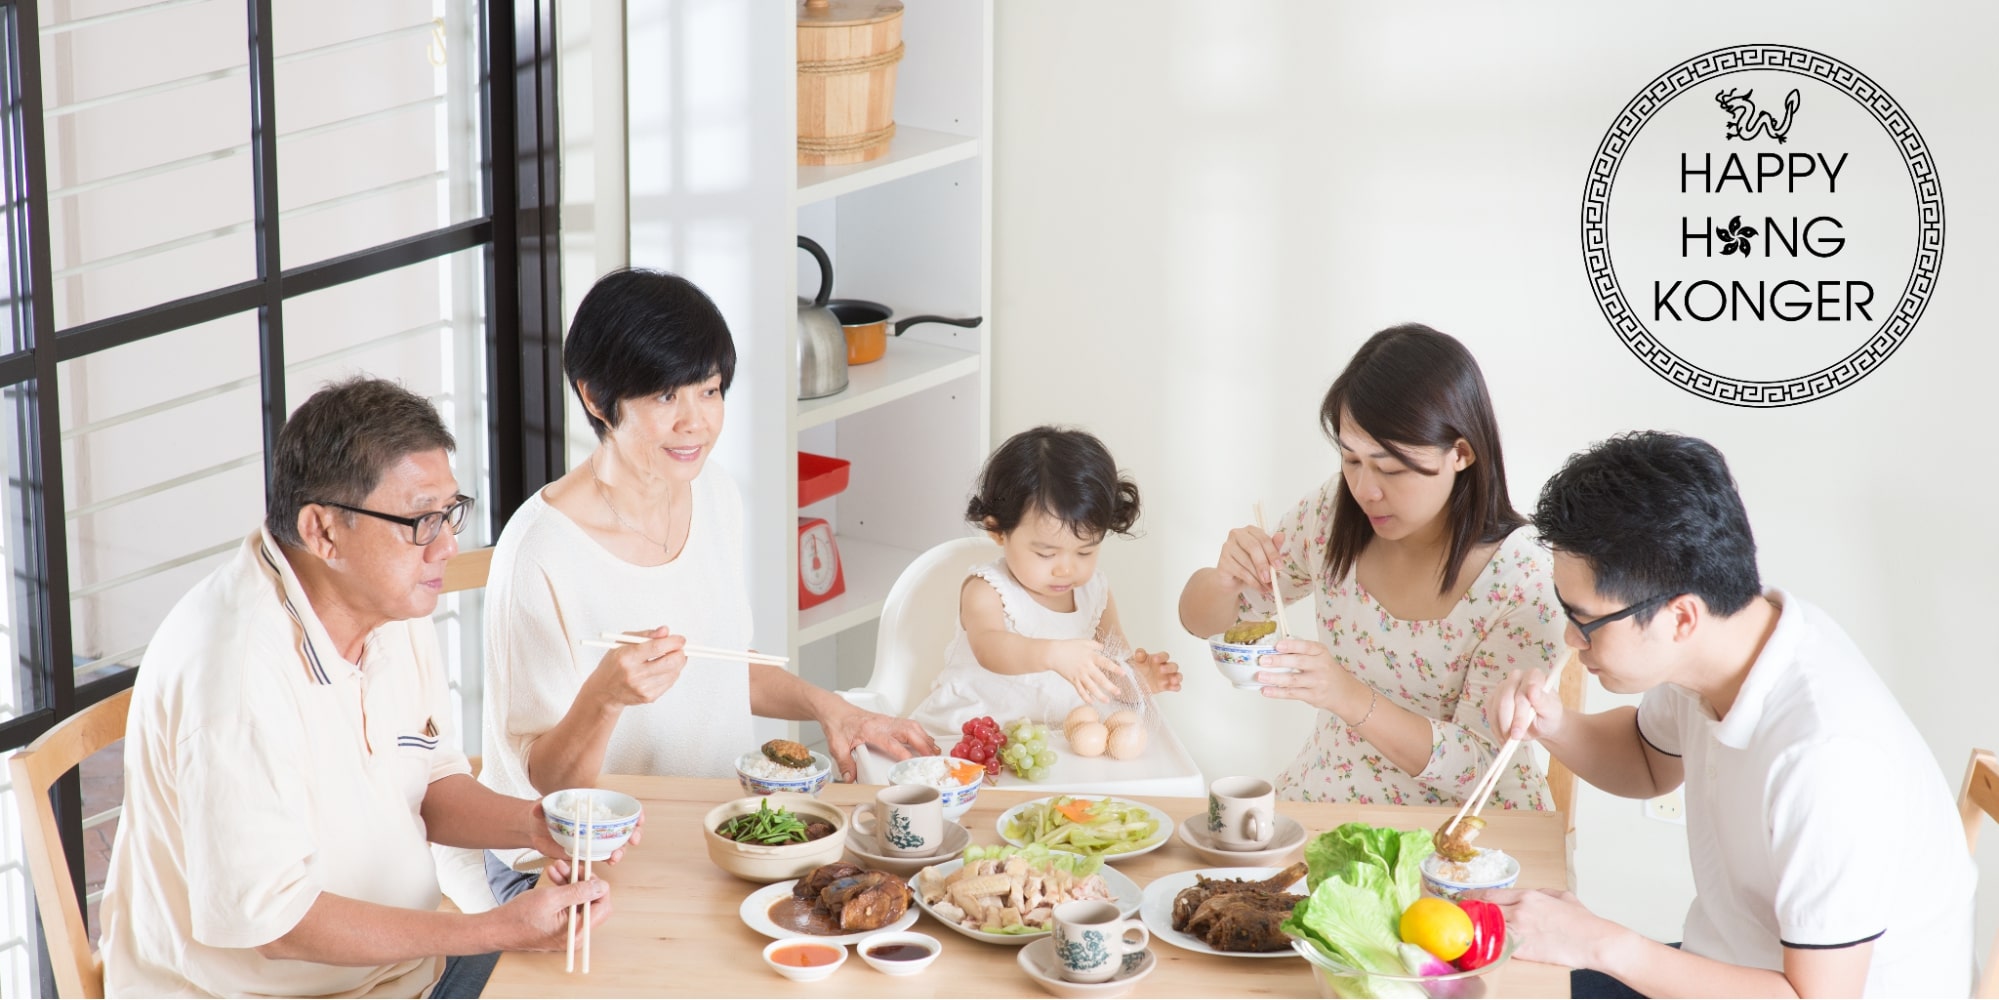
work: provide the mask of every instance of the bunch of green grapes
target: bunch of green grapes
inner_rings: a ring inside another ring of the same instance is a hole
[[[1004,765],[1017,775],[1031,781],[1043,780],[1056,759],[1056,752],[1048,745],[1049,729],[1026,717],[1008,724],[1007,731],[1008,740],[1000,755]]]

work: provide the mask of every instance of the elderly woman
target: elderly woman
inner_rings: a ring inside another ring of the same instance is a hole
[[[495,549],[486,602],[485,761],[481,782],[509,794],[528,796],[593,784],[600,772],[730,777],[736,756],[754,745],[751,716],[817,721],[843,777],[853,778],[852,748],[870,743],[897,758],[940,752],[916,724],[864,711],[778,667],[704,660],[689,667],[681,646],[688,641],[720,649],[749,649],[753,628],[742,570],[743,526],[738,488],[722,469],[708,461],[721,433],[736,358],[730,331],[711,299],[683,277],[630,269],[603,276],[580,303],[564,346],[564,369],[600,442],[588,459],[523,504],[510,518]],[[501,903],[533,881],[487,855],[487,877]],[[638,632],[654,638],[602,654],[581,644],[606,632]],[[534,855],[515,851],[509,863]]]

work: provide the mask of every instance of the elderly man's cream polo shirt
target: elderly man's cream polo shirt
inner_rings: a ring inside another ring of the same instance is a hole
[[[1646,693],[1638,711],[1639,734],[1658,750],[1683,757],[1688,838],[1697,895],[1683,926],[1685,950],[1731,964],[1781,971],[1785,948],[1830,949],[1874,942],[1865,996],[1966,996],[1971,986],[1974,868],[1966,848],[1953,793],[1927,743],[1847,635],[1817,607],[1773,589],[1765,595],[1780,607],[1780,617],[1725,717],[1717,719],[1696,694],[1671,684]]]
[[[314,613],[280,547],[260,528],[227,564],[205,578],[170,611],[144,656],[137,678],[125,744],[126,794],[102,907],[106,989],[110,996],[422,996],[442,973],[442,956],[371,968],[267,960],[253,950],[293,930],[322,891],[393,907],[434,910],[441,900],[420,806],[431,781],[469,770],[459,744],[433,625],[427,620],[389,623],[370,635],[360,666],[344,661]]]

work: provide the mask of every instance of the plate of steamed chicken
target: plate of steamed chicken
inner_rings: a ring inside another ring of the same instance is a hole
[[[918,905],[945,926],[978,941],[1021,946],[1051,932],[1053,908],[1061,903],[1082,900],[1106,900],[1116,903],[1124,917],[1136,913],[1144,894],[1131,879],[1101,864],[1101,860],[1039,847],[992,846],[967,848],[964,858],[925,868],[909,881]]]
[[[1281,925],[1299,901],[1304,899],[1307,865],[1302,861],[1287,868],[1216,868],[1174,873],[1155,879],[1146,889],[1140,917],[1154,937],[1185,950],[1229,957],[1266,958],[1297,957]]]
[[[771,938],[804,937],[832,944],[850,944],[879,931],[907,929],[918,917],[908,884],[895,873],[866,870],[847,862],[836,862],[815,869],[802,878],[768,885],[746,897],[739,914],[749,927]]]

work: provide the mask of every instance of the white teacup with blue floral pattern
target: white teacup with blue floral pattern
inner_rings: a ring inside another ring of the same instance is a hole
[[[942,796],[940,790],[932,786],[917,784],[897,784],[884,787],[877,794],[875,802],[861,804],[854,809],[852,829],[862,835],[876,837],[883,854],[902,857],[929,857],[937,853],[943,840]]]
[[[1143,952],[1149,944],[1149,931],[1138,918],[1124,918],[1115,902],[1087,900],[1060,904],[1053,911],[1053,937],[1056,967],[1061,978],[1076,983],[1098,983],[1112,979],[1123,969],[1125,956]]]

